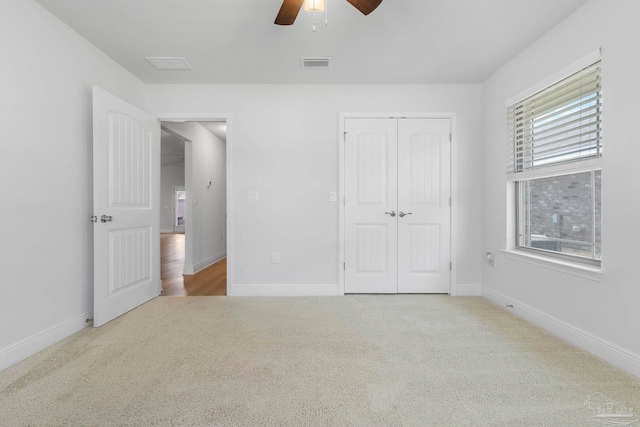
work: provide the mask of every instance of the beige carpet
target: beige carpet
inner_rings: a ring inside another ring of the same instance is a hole
[[[98,329],[89,328],[19,364],[0,373],[0,424],[4,426],[355,426],[523,426],[527,425],[558,426],[604,425],[596,420],[587,421],[606,399],[640,412],[640,380],[560,341],[541,330],[480,298],[455,298],[444,296],[348,296],[331,298],[238,298],[216,297],[159,298]],[[597,392],[592,405],[584,406],[586,399]]]

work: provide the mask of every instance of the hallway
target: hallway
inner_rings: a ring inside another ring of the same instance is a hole
[[[180,233],[161,233],[161,278],[163,286],[161,296],[222,296],[226,295],[226,258],[212,265],[193,275],[182,276],[185,258],[185,235]]]

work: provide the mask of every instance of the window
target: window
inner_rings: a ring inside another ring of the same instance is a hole
[[[600,265],[601,254],[602,108],[602,93],[599,61],[529,97],[509,107],[507,112],[509,136],[508,163],[508,180],[515,183],[517,222],[516,248],[593,265]]]

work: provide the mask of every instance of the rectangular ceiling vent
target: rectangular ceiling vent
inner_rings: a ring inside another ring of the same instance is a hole
[[[154,67],[159,70],[191,70],[192,68],[188,62],[182,57],[145,57],[146,60]]]
[[[329,57],[301,57],[301,67],[304,69],[317,69],[330,68],[330,64],[331,58]]]

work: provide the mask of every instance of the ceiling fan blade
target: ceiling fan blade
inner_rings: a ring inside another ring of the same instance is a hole
[[[276,18],[274,23],[278,25],[292,25],[295,21],[298,14],[305,0],[284,0]]]
[[[365,15],[367,15],[374,11],[377,7],[381,4],[382,0],[346,0],[351,4],[357,9]]]

